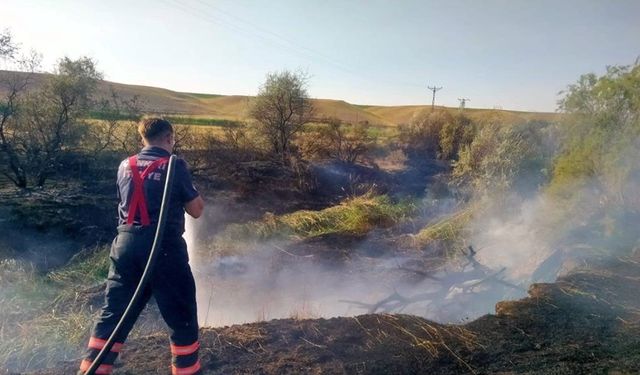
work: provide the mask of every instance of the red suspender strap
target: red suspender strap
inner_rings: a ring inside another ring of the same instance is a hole
[[[127,220],[127,224],[133,225],[136,214],[139,210],[141,223],[144,227],[150,225],[150,220],[144,194],[144,179],[151,173],[163,164],[167,163],[168,158],[160,158],[154,161],[140,174],[137,167],[137,156],[135,155],[128,159],[131,172],[133,187],[133,191],[131,201],[130,200]]]
[[[140,204],[140,200],[144,201],[143,181],[138,171],[137,166],[137,156],[132,156],[128,159],[131,172],[132,183],[133,191],[131,200],[129,206],[127,221],[127,225],[132,225],[134,221],[136,213]],[[141,215],[142,224],[145,225],[144,221],[144,215]]]

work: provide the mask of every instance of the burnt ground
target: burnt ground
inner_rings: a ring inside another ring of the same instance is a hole
[[[640,374],[640,256],[629,259],[609,261],[561,278],[555,283],[531,285],[528,299],[497,303],[495,315],[487,315],[464,325],[441,325],[416,316],[404,315],[372,314],[346,318],[298,320],[287,319],[217,328],[202,328],[201,333],[201,354],[204,374],[534,374]],[[116,374],[168,374],[170,361],[167,335],[153,334],[128,341],[124,352],[117,365]],[[285,211],[304,207],[304,201],[294,192],[272,192],[268,199],[258,199],[265,204],[256,208],[253,192],[244,195],[247,199],[228,196],[218,201],[221,212],[234,212],[225,220],[242,222],[257,217],[264,211]],[[341,263],[346,256],[343,246],[326,246],[339,243],[353,248],[362,238],[334,238],[329,236],[305,242],[298,250],[300,254],[329,248],[329,261]],[[34,372],[41,375],[74,374],[78,364],[78,360],[59,364],[56,368]],[[51,218],[30,214],[31,204],[19,204],[20,212],[28,213],[23,217],[36,220],[31,227],[37,229],[40,222],[50,222]],[[86,297],[91,305],[99,304],[101,287],[96,287]],[[69,214],[51,216],[77,218],[71,211],[83,210],[85,202],[75,200]],[[87,225],[87,221],[60,224],[63,232]],[[34,194],[24,202],[40,206],[40,195]],[[47,196],[41,199],[58,201],[63,198]],[[284,201],[295,202],[297,206],[281,205]],[[157,313],[150,319],[157,321]],[[95,218],[96,212],[87,211]]]
[[[402,315],[366,315],[350,318],[300,320],[288,319],[218,328],[202,328],[201,333],[201,354],[204,374],[508,374],[640,374],[640,257],[611,260],[561,278],[556,283],[532,284],[528,297],[522,300],[497,303],[495,315],[488,315],[464,325],[441,325],[416,316]],[[170,362],[167,337],[163,335],[153,335],[129,341],[117,368],[115,374],[166,374]],[[78,363],[62,363],[58,368],[36,372],[40,375],[73,374]]]
[[[346,197],[360,194],[374,188],[380,192],[403,196],[424,194],[426,185],[432,184],[438,174],[447,169],[437,161],[427,162],[420,168],[411,168],[395,173],[390,173],[368,166],[336,162],[321,163],[309,166],[306,188],[301,188],[299,179],[292,170],[274,162],[259,162],[239,163],[231,176],[196,176],[195,181],[208,204],[204,219],[217,224],[207,232],[211,238],[228,224],[258,220],[268,213],[279,215],[304,209],[319,210],[336,204]],[[96,178],[85,180],[69,176],[50,180],[45,188],[18,189],[0,180],[0,258],[16,258],[30,262],[40,271],[44,272],[65,265],[70,258],[84,248],[108,243],[114,238],[117,219],[115,182],[115,170],[104,170]],[[11,233],[22,233],[18,237]]]

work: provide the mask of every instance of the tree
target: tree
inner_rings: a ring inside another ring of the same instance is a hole
[[[603,75],[589,74],[583,75],[573,84],[569,85],[559,103],[559,109],[563,114],[557,128],[557,138],[560,142],[560,150],[554,161],[550,183],[546,191],[546,198],[552,202],[554,210],[545,218],[559,240],[564,242],[577,241],[581,244],[590,244],[595,248],[626,253],[637,248],[639,242],[637,224],[640,220],[640,113],[640,61],[628,66],[610,66]]]
[[[8,30],[4,30],[0,35],[0,58],[5,59],[11,59],[15,58],[15,55],[18,50],[18,46],[13,42],[11,33]]]
[[[637,187],[640,182],[640,169],[637,161],[640,156],[640,80],[640,63],[630,66],[612,66],[607,68],[607,72],[599,77],[594,74],[583,75],[575,84],[569,85],[564,97],[560,102],[559,108],[565,115],[559,131],[563,142],[561,151],[555,162],[550,190],[557,195],[569,199],[581,200],[580,194],[587,186],[597,195],[596,199],[611,207],[616,206],[625,210],[634,209],[640,212],[640,201]]]
[[[40,63],[40,56],[35,53],[25,56],[16,56],[19,50],[18,46],[13,41],[10,32],[4,31],[0,36],[0,58],[5,61],[14,64],[19,73],[0,72],[0,91],[5,93],[0,100],[0,159],[2,167],[0,172],[7,177],[17,186],[23,188],[27,186],[27,171],[21,160],[21,145],[15,141],[21,139],[16,134],[14,123],[24,100],[27,91],[33,80],[35,72]]]
[[[278,73],[269,73],[265,82],[261,87],[250,109],[250,116],[256,121],[259,133],[265,138],[270,147],[272,153],[286,161],[291,149],[291,142],[304,125],[310,122],[313,114],[313,107],[306,88],[307,78],[304,73],[294,73],[286,70]]]
[[[86,57],[74,60],[65,57],[59,60],[54,74],[45,81],[41,88],[35,91],[26,90],[29,81],[22,80],[21,85],[13,86],[3,104],[3,114],[0,120],[0,150],[9,168],[2,171],[16,186],[23,188],[27,187],[29,178],[40,188],[54,172],[59,169],[62,155],[77,146],[81,135],[81,118],[88,110],[92,102],[92,97],[98,80],[102,79],[102,74],[98,72],[94,61]]]
[[[313,158],[338,160],[347,163],[366,162],[366,155],[375,145],[377,138],[369,133],[369,123],[362,123],[354,125],[342,123],[341,119],[333,118],[322,119],[320,125],[312,131],[304,134],[301,146],[303,156]]]
[[[108,97],[101,98],[97,103],[96,110],[91,113],[91,117],[101,120],[86,127],[86,131],[83,135],[86,151],[95,154],[111,149],[115,149],[129,155],[135,152],[139,147],[141,143],[140,137],[137,131],[137,123],[142,116],[142,101],[137,94],[127,98],[117,93],[113,86],[110,86],[110,93]]]

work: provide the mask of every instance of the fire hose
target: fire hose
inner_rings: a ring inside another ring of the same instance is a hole
[[[85,375],[94,375],[106,356],[114,345],[115,339],[121,330],[125,320],[131,312],[134,305],[136,305],[143,293],[150,277],[158,254],[158,248],[161,244],[164,231],[167,209],[171,193],[173,177],[174,173],[176,156],[172,154],[169,160],[160,209],[159,217],[153,242],[146,265],[136,289],[130,301],[121,318],[102,349],[93,361],[90,367],[85,373]]]

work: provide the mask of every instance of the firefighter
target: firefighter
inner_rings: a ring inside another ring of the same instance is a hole
[[[168,162],[175,143],[174,132],[171,124],[164,119],[150,118],[141,121],[137,128],[145,145],[139,153],[126,159],[120,164],[117,176],[119,224],[117,228],[118,233],[112,244],[110,254],[111,264],[107,281],[105,303],[94,328],[88,344],[87,354],[81,364],[79,373],[84,373],[102,348],[118,323],[134,293],[146,264],[151,249],[159,214]],[[186,162],[179,158],[175,164],[175,171],[163,239],[154,269],[142,297],[123,326],[110,352],[95,374],[110,374],[115,360],[140,313],[153,295],[170,332],[170,347],[172,355],[172,375],[200,374],[198,331],[195,284],[189,265],[186,243],[182,237],[185,224],[184,212],[195,218],[201,217],[205,203],[192,183]]]

